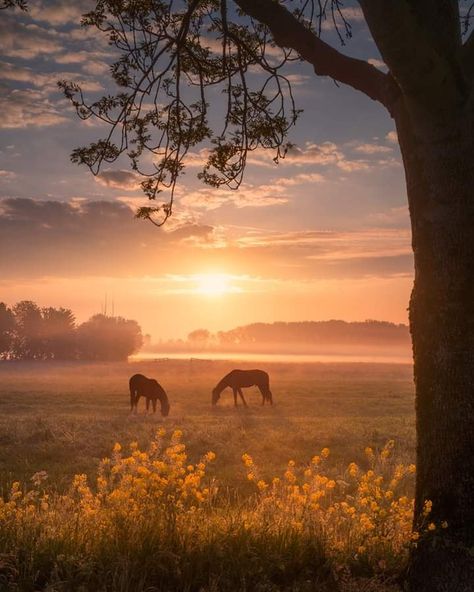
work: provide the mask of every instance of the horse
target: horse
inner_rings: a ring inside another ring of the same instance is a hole
[[[273,405],[273,398],[269,386],[269,375],[264,371],[256,369],[254,370],[244,370],[234,369],[221,379],[212,392],[212,405],[216,405],[223,390],[227,387],[233,388],[234,404],[237,407],[237,392],[245,406],[248,406],[241,389],[253,386],[257,386],[262,395],[262,406],[267,401]]]
[[[155,413],[157,400],[160,400],[161,406],[161,415],[165,417],[169,415],[170,406],[168,398],[166,393],[162,386],[154,379],[148,378],[141,374],[136,374],[131,377],[129,381],[131,412],[137,413],[137,409],[138,401],[142,395],[146,398],[146,410],[148,414],[150,402],[151,400],[153,408],[153,413]]]

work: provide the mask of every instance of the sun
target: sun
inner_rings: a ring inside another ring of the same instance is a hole
[[[231,276],[224,274],[199,274],[195,276],[196,282],[196,286],[195,291],[196,293],[208,296],[221,296],[225,294],[237,291],[236,287],[231,285]]]

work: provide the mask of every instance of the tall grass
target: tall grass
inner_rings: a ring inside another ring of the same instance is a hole
[[[242,470],[256,490],[252,496],[241,499],[209,474],[208,467],[216,459],[213,452],[206,452],[197,463],[190,465],[180,430],[168,435],[161,428],[145,452],[133,442],[126,454],[117,443],[111,456],[101,461],[95,481],[90,483],[85,475],[76,475],[67,493],[54,493],[44,471],[35,474],[28,488],[16,481],[0,504],[0,589],[28,591],[178,591],[238,591],[385,590],[402,574],[409,547],[420,536],[428,536],[433,529],[446,527],[429,522],[429,503],[426,510],[427,524],[423,533],[411,533],[413,499],[405,494],[411,487],[415,466],[397,463],[393,456],[393,441],[376,453],[368,447],[364,469],[352,462],[344,471],[337,471],[330,461],[330,450],[325,448],[304,467],[290,461],[283,475],[267,481],[260,477],[258,468],[248,453],[242,456]]]

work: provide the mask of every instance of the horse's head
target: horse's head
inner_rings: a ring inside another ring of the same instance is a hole
[[[220,393],[217,387],[212,390],[212,405],[216,405],[220,397]]]
[[[167,417],[169,414],[170,409],[170,405],[168,399],[166,398],[161,401],[161,414],[163,417]]]

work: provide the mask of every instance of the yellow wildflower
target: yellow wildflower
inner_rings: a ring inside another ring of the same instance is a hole
[[[431,513],[432,507],[432,501],[428,500],[426,500],[424,504],[423,513],[426,516]]]

